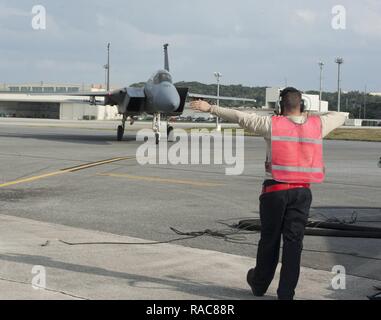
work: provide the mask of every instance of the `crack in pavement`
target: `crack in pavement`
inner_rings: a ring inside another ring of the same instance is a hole
[[[64,291],[57,290],[49,288],[40,287],[37,285],[34,286],[37,287],[43,290],[50,292],[57,293],[68,296],[74,298],[82,300],[90,300],[90,299],[72,294],[68,293]],[[23,281],[11,279],[0,277],[0,281],[4,281],[14,283],[29,285],[29,286],[32,284],[24,281]]]

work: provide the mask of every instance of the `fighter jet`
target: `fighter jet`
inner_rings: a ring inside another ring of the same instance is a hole
[[[161,119],[179,115],[183,113],[188,92],[188,88],[175,87],[169,69],[168,44],[164,45],[165,55],[165,60],[164,69],[158,71],[146,82],[144,86],[139,88],[133,87],[128,87],[106,92],[93,92],[73,93],[67,94],[71,96],[85,96],[90,98],[90,104],[95,105],[106,105],[117,106],[119,114],[123,115],[122,124],[118,126],[117,133],[117,140],[122,141],[124,134],[127,120],[131,119],[130,123],[133,124],[136,117],[142,114],[146,114],[153,115],[153,123],[152,127],[156,137],[156,143],[158,144],[160,140]],[[168,123],[167,128],[168,135],[173,129]],[[105,98],[101,104],[96,98]]]

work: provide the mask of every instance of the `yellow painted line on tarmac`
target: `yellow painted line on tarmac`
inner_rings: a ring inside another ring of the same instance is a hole
[[[118,157],[120,158],[116,158],[89,163],[69,168],[64,169],[54,172],[44,174],[36,176],[20,179],[0,184],[0,188],[8,187],[11,186],[24,183],[34,182],[34,181],[43,179],[68,173],[76,172],[77,171],[91,168],[97,166],[108,164],[120,161],[127,160],[135,159],[135,157]]]
[[[120,158],[115,158],[104,160],[99,161],[85,164],[69,168],[64,169],[60,170],[62,171],[74,172],[90,168],[97,166],[103,165],[126,160],[137,159],[134,157],[118,157]]]
[[[127,174],[108,173],[104,173],[102,174],[97,174],[100,176],[106,176],[111,177],[124,178],[134,180],[146,181],[151,182],[155,182],[173,184],[179,184],[195,186],[204,187],[213,187],[224,186],[224,184],[218,183],[206,182],[200,181],[186,180],[172,179],[156,177],[144,176],[138,176]]]
[[[12,181],[6,183],[0,184],[0,188],[2,188],[19,184],[32,182],[38,180],[50,177],[55,176],[66,173],[65,171],[56,171],[58,172],[54,172],[41,175],[18,180]]]

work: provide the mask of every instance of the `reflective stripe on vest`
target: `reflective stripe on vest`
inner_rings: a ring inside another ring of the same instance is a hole
[[[324,172],[324,168],[309,168],[299,167],[285,166],[273,165],[271,166],[272,170],[280,170],[292,172],[308,172],[312,173],[319,172]]]
[[[311,143],[318,144],[322,144],[322,140],[316,139],[307,138],[295,137],[274,137],[273,136],[272,141],[285,141],[300,142]]]
[[[274,179],[278,181],[292,183],[319,183],[323,182],[325,175],[323,156],[323,152],[322,129],[320,117],[316,116],[310,116],[304,124],[296,124],[286,117],[280,116],[276,116],[272,118],[272,136],[271,140],[272,148],[272,160],[269,169]]]

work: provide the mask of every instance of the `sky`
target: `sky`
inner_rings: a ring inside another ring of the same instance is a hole
[[[83,84],[103,84],[107,42],[111,42],[111,81],[113,86],[126,86],[135,82],[146,81],[154,71],[163,67],[163,43],[169,43],[171,71],[175,81],[199,81],[205,83],[215,83],[214,72],[222,72],[222,84],[240,84],[250,86],[277,86],[292,85],[304,90],[319,90],[319,70],[318,61],[324,61],[324,90],[335,91],[337,87],[337,66],[334,59],[338,56],[345,58],[342,68],[342,87],[344,91],[355,90],[363,91],[366,85],[371,92],[381,92],[381,0],[290,0],[286,1],[272,0],[148,0],[142,1],[120,0],[60,0],[0,0],[0,83],[45,82]],[[46,29],[35,30],[32,26],[32,19],[37,15],[32,13],[32,7],[42,5],[46,10]],[[340,11],[332,11],[337,4],[341,6]]]

